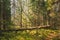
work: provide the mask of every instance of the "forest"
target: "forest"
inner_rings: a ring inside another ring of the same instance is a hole
[[[0,0],[0,40],[60,40],[60,0]]]

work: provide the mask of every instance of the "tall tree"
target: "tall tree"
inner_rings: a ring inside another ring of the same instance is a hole
[[[0,27],[2,24],[3,26],[2,25],[3,29],[8,28],[9,24],[10,24],[11,18],[10,6],[10,0],[0,0],[1,2],[0,6],[2,7],[0,7],[1,9],[0,8],[1,12],[0,10],[1,14],[0,12],[1,16],[0,14],[1,18],[0,17],[1,21],[0,23],[1,23]]]

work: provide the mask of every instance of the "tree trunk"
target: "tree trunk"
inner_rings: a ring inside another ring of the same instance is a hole
[[[0,6],[1,10],[1,13],[0,17],[1,15],[0,20],[1,18],[0,26],[3,27],[3,29],[6,29],[11,21],[11,17],[10,10],[10,0],[0,0],[2,1],[0,5],[1,7]],[[2,25],[3,25],[4,26],[2,26]],[[0,27],[0,29],[1,29],[1,28]]]

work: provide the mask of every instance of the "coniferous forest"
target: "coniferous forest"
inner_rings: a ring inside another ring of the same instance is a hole
[[[0,40],[60,40],[60,0],[0,0]]]

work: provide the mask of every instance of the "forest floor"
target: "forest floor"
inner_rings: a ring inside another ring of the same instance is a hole
[[[36,30],[31,30],[19,31],[15,32],[17,31],[9,32],[2,32],[0,35],[0,39],[3,40],[60,40],[60,30],[56,30],[48,29],[37,29],[39,30],[34,29]]]

